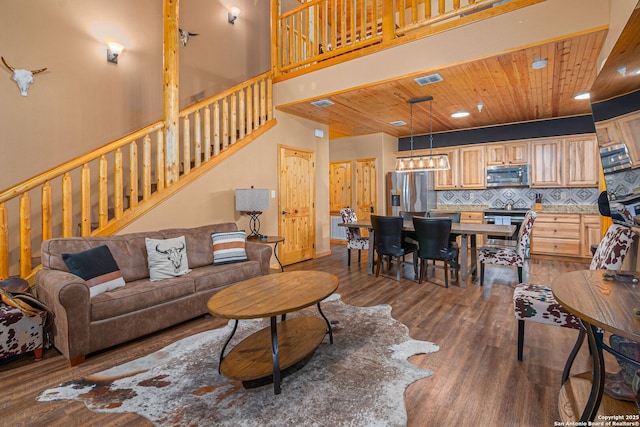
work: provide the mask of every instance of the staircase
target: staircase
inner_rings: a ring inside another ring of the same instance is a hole
[[[180,112],[178,147],[165,147],[164,122],[159,121],[31,178],[0,192],[0,279],[16,276],[30,279],[38,267],[41,242],[49,238],[96,235],[109,235],[115,233],[155,206],[204,174],[275,125],[272,103],[272,73],[268,72],[188,107]],[[170,178],[173,168],[180,170],[176,178]]]

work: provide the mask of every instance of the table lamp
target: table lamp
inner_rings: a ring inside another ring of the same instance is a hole
[[[259,233],[260,225],[259,216],[269,205],[269,194],[268,189],[257,189],[252,187],[245,189],[236,189],[235,195],[236,201],[236,211],[246,212],[250,217],[249,226],[251,233],[247,238],[259,238],[263,236]]]

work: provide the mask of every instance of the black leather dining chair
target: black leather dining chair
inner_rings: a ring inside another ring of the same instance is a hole
[[[419,284],[424,279],[426,271],[428,267],[428,260],[439,261],[444,261],[444,269],[445,287],[448,287],[448,273],[451,261],[455,260],[457,251],[449,247],[449,240],[452,222],[451,218],[434,218],[414,217],[413,222],[416,235],[418,242],[418,250],[417,255],[420,260],[419,277]],[[456,271],[456,281],[457,279],[457,269]]]
[[[461,216],[461,212],[437,212],[429,211],[426,216],[429,218],[451,218],[452,223],[460,223]],[[450,233],[449,240],[449,247],[455,251],[456,251],[456,255],[455,262],[450,263],[451,267],[458,271],[459,271],[459,246],[457,242],[457,235]]]
[[[374,234],[374,247],[377,254],[377,260],[374,253],[374,263],[376,270],[376,277],[378,277],[385,256],[396,259],[397,273],[397,280],[400,281],[401,271],[405,259],[405,255],[416,252],[417,246],[404,240],[402,230],[404,221],[402,217],[371,215],[371,222]],[[414,268],[414,275],[417,271],[417,258],[414,254],[413,260]]]
[[[399,214],[403,219],[404,223],[412,223],[412,218],[415,216],[423,217],[428,213],[425,211],[400,211]],[[404,240],[412,244],[417,245],[417,242],[414,231],[405,230],[403,233]]]

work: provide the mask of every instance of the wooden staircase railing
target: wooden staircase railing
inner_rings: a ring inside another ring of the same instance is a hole
[[[278,2],[272,2],[273,33],[272,38],[272,60],[277,78],[293,76],[371,53],[400,43],[413,41],[433,34],[540,2],[545,0],[512,0],[507,2],[497,0],[309,0],[289,10],[280,12]]]
[[[53,237],[63,237],[113,234],[195,179],[275,125],[272,103],[272,74],[268,72],[188,107],[180,112],[180,174],[176,182],[168,183],[164,173],[168,166],[164,134],[164,123],[159,121],[0,192],[0,279],[18,275],[27,279],[34,273],[34,251],[39,254],[40,242]],[[40,223],[40,231],[34,232],[31,224]]]

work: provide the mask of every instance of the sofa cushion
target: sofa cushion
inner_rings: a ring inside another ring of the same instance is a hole
[[[81,277],[86,283],[90,291],[90,297],[94,297],[103,293],[109,291],[125,286],[125,283],[119,268],[110,251],[106,245],[102,245],[88,250],[73,254],[63,253],[62,257],[70,272],[75,275]]]
[[[154,239],[146,238],[145,241],[147,251],[149,271],[149,275],[151,282],[184,275],[191,271],[189,268],[186,248],[185,237],[182,236],[170,239]]]
[[[226,286],[261,275],[261,266],[259,261],[248,261],[247,262],[230,264],[215,265],[211,265],[195,269],[188,275],[194,279],[196,292],[210,290]]]
[[[189,275],[153,282],[148,279],[143,279],[128,283],[125,287],[103,294],[91,299],[91,321],[96,321],[114,318],[118,316],[127,314],[165,303],[190,295],[194,294],[194,279]]]
[[[213,250],[213,264],[215,265],[242,262],[247,261],[246,244],[246,233],[243,231],[228,232],[214,233],[211,235]]]

